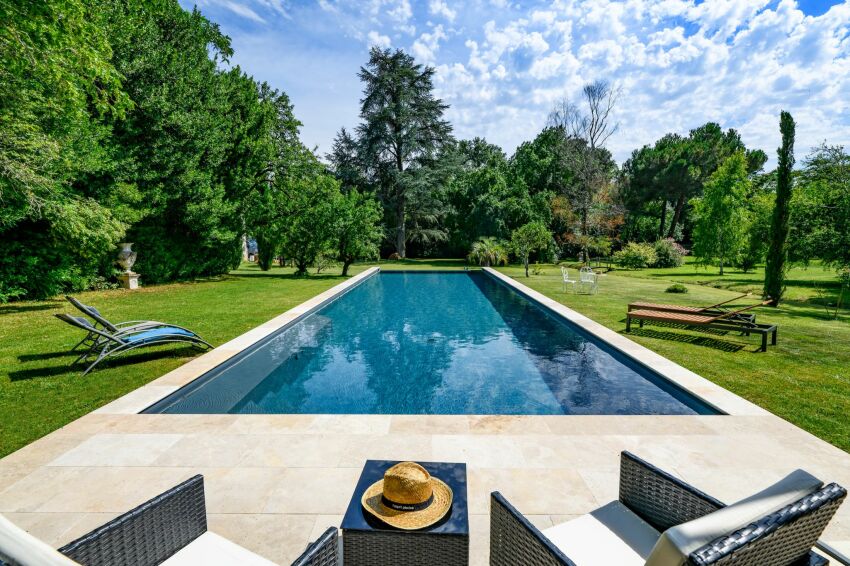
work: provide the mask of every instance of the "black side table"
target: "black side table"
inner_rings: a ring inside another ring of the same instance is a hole
[[[342,522],[343,555],[346,566],[396,566],[402,564],[409,566],[469,566],[469,536],[466,465],[462,463],[439,463],[419,462],[432,476],[440,479],[452,489],[453,495],[452,507],[447,516],[435,525],[418,531],[404,531],[386,525],[362,510],[361,499],[363,493],[373,483],[383,478],[384,472],[398,461],[367,460]]]

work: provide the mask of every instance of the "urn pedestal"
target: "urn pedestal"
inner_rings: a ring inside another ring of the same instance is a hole
[[[132,272],[123,272],[118,277],[119,283],[122,288],[129,289],[135,289],[139,288],[139,274]]]
[[[125,243],[118,244],[122,248],[117,257],[117,261],[124,271],[117,277],[121,286],[126,289],[137,289],[139,286],[139,274],[132,271],[131,269],[135,262],[137,253],[131,249],[133,243]]]

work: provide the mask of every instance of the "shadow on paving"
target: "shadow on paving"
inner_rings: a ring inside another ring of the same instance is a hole
[[[96,372],[101,369],[127,366],[140,363],[172,357],[193,357],[189,352],[200,353],[200,350],[191,346],[183,346],[164,350],[149,351],[142,353],[131,354],[114,358],[102,362],[91,372]],[[72,365],[64,365],[27,369],[9,372],[10,381],[19,381],[51,377],[67,374],[74,374],[81,375],[88,365],[80,363]]]
[[[657,330],[652,329],[646,328],[632,328],[631,333],[624,333],[626,336],[631,335],[690,344],[732,353],[743,350],[746,346],[705,336],[695,336]]]

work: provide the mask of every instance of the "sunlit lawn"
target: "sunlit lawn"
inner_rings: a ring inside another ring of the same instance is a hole
[[[657,326],[633,327],[630,338],[842,448],[850,451],[850,319],[846,309],[837,320],[829,320],[826,309],[819,303],[825,302],[827,289],[833,301],[838,288],[833,271],[814,266],[807,269],[795,268],[789,272],[787,296],[791,297],[778,308],[763,307],[756,310],[759,320],[779,324],[778,345],[765,353],[757,352],[761,341],[758,336],[744,337],[737,334]],[[755,294],[736,301],[734,305],[744,306],[760,301],[762,270],[747,274],[731,269],[721,278],[715,268],[705,269],[687,265],[680,268],[663,270],[613,271],[601,277],[597,295],[577,295],[563,292],[559,268],[545,265],[541,274],[525,278],[520,266],[500,269],[527,285],[552,297],[614,330],[625,334],[626,303],[637,300],[695,305],[713,304],[750,291]],[[685,294],[666,294],[665,290],[673,281],[684,283],[690,291]]]
[[[825,308],[812,303],[789,301],[778,309],[760,308],[758,317],[779,324],[779,346],[757,354],[757,339],[650,326],[632,332],[633,339],[849,451],[850,445],[847,417],[850,411],[850,323],[845,313],[838,321],[825,319]],[[199,352],[191,347],[173,346],[144,350],[112,361],[82,378],[79,367],[68,367],[74,356],[68,352],[80,337],[81,332],[52,317],[54,313],[75,311],[64,299],[0,305],[0,455],[6,454],[183,364]],[[80,300],[97,306],[110,320],[149,319],[169,321],[192,329],[217,346],[342,281],[338,268],[300,278],[292,276],[292,269],[276,267],[266,274],[253,265],[246,265],[225,277],[199,282],[151,287],[132,292],[122,290],[79,293]],[[544,265],[541,274],[526,279],[519,267],[503,268],[506,273],[618,331],[624,331],[625,303],[638,299],[695,304],[714,303],[751,288],[758,290],[760,274],[729,273],[723,277],[689,266],[674,270],[616,271],[602,277],[598,295],[587,296],[562,293],[558,268]],[[833,280],[828,270],[792,270],[789,296],[796,299],[820,297],[810,280],[826,287]],[[430,260],[422,261],[381,262],[382,269],[464,269],[465,262],[457,260]],[[673,280],[686,282],[691,292],[674,296],[663,291]],[[366,266],[354,266],[353,275]],[[756,299],[742,299],[741,305]]]

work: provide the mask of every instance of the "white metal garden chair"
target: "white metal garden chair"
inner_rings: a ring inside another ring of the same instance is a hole
[[[562,266],[561,269],[563,284],[564,293],[566,292],[568,284],[572,286],[574,293],[575,291],[575,286],[578,282],[578,280],[572,279],[569,277],[569,273],[567,268]]]
[[[586,289],[588,294],[595,294],[598,289],[598,275],[588,265],[581,268],[579,275],[578,288],[583,291]]]

